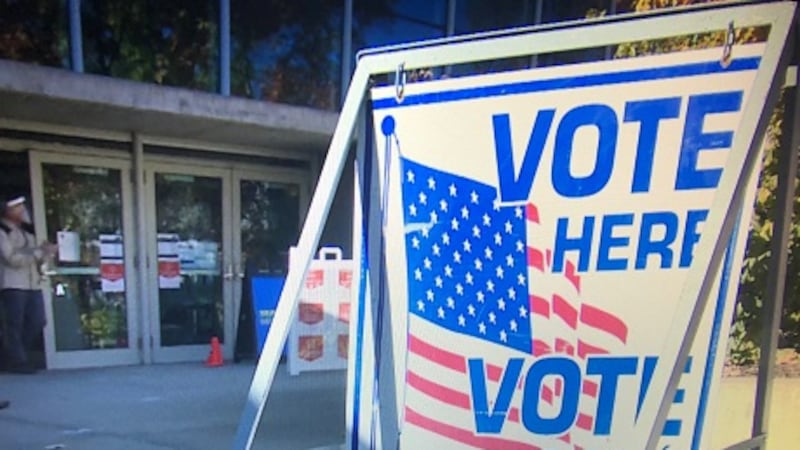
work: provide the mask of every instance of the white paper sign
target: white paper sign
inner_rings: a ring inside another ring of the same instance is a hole
[[[101,291],[109,293],[125,292],[124,261],[124,249],[122,236],[117,234],[102,234],[99,236],[100,244],[100,261]]]
[[[170,233],[159,233],[157,237],[158,241],[158,277],[160,289],[179,289],[182,283],[181,270],[181,263],[178,252],[179,248],[179,235]]]
[[[59,231],[57,234],[58,258],[60,262],[80,262],[80,256],[81,242],[79,233],[71,231]]]

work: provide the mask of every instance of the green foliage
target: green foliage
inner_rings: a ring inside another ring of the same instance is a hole
[[[34,63],[52,66],[67,66],[67,50],[66,13],[62,3],[51,0],[26,0],[22,1],[8,0],[0,0],[0,58]]]
[[[205,90],[214,90],[216,85],[217,19],[213,3],[193,0],[175,0],[167,2],[156,2],[145,0],[84,0],[82,15],[84,41],[85,65],[87,72],[147,82]]]
[[[779,155],[782,141],[784,102],[782,98],[770,121],[765,148],[764,160],[751,228],[748,250],[744,263],[742,281],[739,293],[740,313],[736,320],[742,323],[745,331],[743,340],[758,342],[762,329],[761,309],[765,299],[771,252],[771,241],[774,230],[774,218],[776,211],[777,174],[779,166]],[[786,291],[780,331],[780,345],[800,350],[800,281],[797,276],[800,271],[800,217],[799,182],[795,179],[794,216],[790,229]]]

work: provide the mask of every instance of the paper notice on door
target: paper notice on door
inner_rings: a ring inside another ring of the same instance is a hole
[[[180,272],[181,268],[181,263],[178,251],[179,235],[170,233],[159,233],[157,237],[158,241],[158,276],[160,289],[180,289],[182,280]]]
[[[101,290],[106,293],[125,292],[124,265],[122,259],[101,259],[100,267],[101,283]]]
[[[158,256],[173,256],[178,257],[179,236],[178,234],[170,233],[158,233],[157,237],[158,245]]]
[[[123,245],[123,239],[121,235],[117,234],[99,234],[100,248],[100,258],[123,258],[124,254]]]
[[[57,234],[58,258],[60,262],[80,262],[80,249],[81,245],[80,240],[80,236],[77,232],[69,231],[59,231]]]
[[[125,292],[123,237],[118,234],[102,234],[99,236],[100,246],[100,264],[101,290],[106,293]]]

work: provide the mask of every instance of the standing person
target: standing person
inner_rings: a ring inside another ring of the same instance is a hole
[[[24,374],[36,373],[30,362],[27,353],[45,326],[44,303],[40,283],[41,278],[40,265],[45,259],[55,253],[54,245],[45,242],[36,247],[34,232],[27,215],[24,196],[8,197],[1,206],[3,210],[0,220],[0,301],[5,313],[6,329],[5,344],[9,372]]]

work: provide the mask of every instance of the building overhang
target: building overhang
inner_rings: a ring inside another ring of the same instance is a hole
[[[0,60],[0,118],[78,128],[130,133],[134,132],[171,139],[288,150],[326,151],[338,117],[337,113],[309,108],[246,99],[87,74],[80,74],[64,70],[4,60]]]

